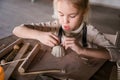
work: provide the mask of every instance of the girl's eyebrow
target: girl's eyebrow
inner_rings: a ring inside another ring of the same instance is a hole
[[[72,12],[74,13],[70,13],[69,15],[78,14],[78,12]],[[60,11],[57,11],[62,14],[64,14]]]
[[[57,11],[62,14],[64,14],[60,11]]]

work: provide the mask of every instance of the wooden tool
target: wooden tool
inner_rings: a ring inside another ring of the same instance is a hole
[[[18,70],[20,74],[23,74],[33,59],[35,57],[39,50],[40,50],[40,45],[38,44],[35,45],[35,46],[32,50],[28,55],[27,57],[26,60],[23,61],[23,63],[20,65],[20,67],[18,68]],[[32,55],[33,54],[33,55]],[[31,55],[32,55],[32,56]]]
[[[14,60],[21,59],[23,56],[25,52],[26,54],[26,50],[27,52],[29,45],[30,47],[30,43],[25,43],[21,49],[20,49],[18,53],[14,59]],[[15,63],[9,65],[7,69],[5,71],[5,80],[8,80],[12,73],[16,67],[18,63],[19,62],[15,62]]]
[[[22,58],[24,59],[20,59],[8,62],[3,61],[2,60],[0,65],[4,65],[11,64],[13,63],[22,61],[26,59],[27,58]]]
[[[22,73],[22,75],[33,75],[38,74],[51,73],[66,73],[65,70],[55,69],[51,69],[53,70],[43,70],[34,72]]]
[[[12,61],[17,54],[18,50],[19,52],[20,47],[18,45],[14,45],[13,50],[11,52],[5,59],[1,60],[1,64],[6,64],[4,63],[8,62]]]
[[[40,46],[41,45],[37,44],[35,46],[29,54],[26,59],[26,60],[23,61],[23,62],[18,69],[18,72],[22,75],[32,75],[37,74],[50,73],[65,73],[65,70],[56,69],[48,70],[43,70],[35,72],[29,72],[25,73],[27,72],[25,71],[28,67],[31,62],[39,51],[40,50]]]
[[[20,38],[18,39],[6,47],[0,51],[0,59],[11,51],[14,45],[16,45],[21,44],[23,40]]]

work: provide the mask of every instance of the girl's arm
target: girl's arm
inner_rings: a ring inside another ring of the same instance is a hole
[[[111,58],[107,49],[103,48],[96,48],[98,49],[94,48],[82,48],[78,50],[78,54],[82,56],[91,57],[105,59],[110,59]]]
[[[106,47],[111,45],[108,40],[106,40],[102,33],[101,33],[94,27],[90,25],[87,25],[87,38],[88,42],[90,42],[92,46],[92,47],[87,46],[89,47],[87,48],[81,47],[79,50],[79,54],[85,56],[97,58],[107,59],[111,59],[109,52],[106,48]],[[94,47],[95,46],[97,47]]]
[[[108,59],[111,61],[118,61],[118,60],[120,57],[119,51],[118,50],[114,45],[109,42],[109,40],[107,40],[103,34],[94,27],[90,25],[88,25],[88,34],[87,32],[88,36],[89,37],[87,37],[90,42],[92,42],[92,43],[102,47],[104,48],[88,48],[84,49],[83,47],[83,52],[85,52],[85,56],[87,53],[87,55],[96,57],[100,58],[99,57],[101,58]]]
[[[40,31],[33,29],[29,28],[26,26],[22,24],[22,25],[15,27],[13,31],[13,34],[19,37],[33,39],[37,39],[39,34],[39,37],[41,33],[42,35],[42,31]]]
[[[108,59],[112,61],[117,61],[120,57],[120,55],[117,49],[114,48],[116,47],[112,45],[109,41],[105,39],[104,35],[98,31],[98,30],[93,27],[94,26],[89,25],[87,28],[88,33],[87,34],[87,38],[88,42],[92,43],[90,44],[95,44],[98,45],[98,48],[93,46],[96,46],[94,45],[91,47],[88,45],[88,48],[85,48],[80,45],[78,41],[79,40],[77,40],[74,38],[65,37],[63,42],[63,46],[65,46],[65,49],[69,48],[69,47],[78,54],[85,57],[91,57],[104,59]]]
[[[66,48],[64,49],[70,48],[74,51],[81,56],[87,57],[91,57],[105,59],[110,59],[110,56],[108,50],[102,47],[96,48],[85,48],[80,45],[78,41],[79,40],[77,40],[74,38],[64,37],[63,46]]]
[[[37,24],[32,25],[34,24],[30,25],[21,25],[14,28],[13,33],[14,34],[19,37],[31,39],[35,39],[38,40],[44,44],[52,47],[57,44],[58,44],[59,41],[57,36],[54,34],[53,33],[57,30],[57,26],[55,25],[50,25],[49,23],[49,26],[47,22],[46,24],[44,23],[40,23],[42,24],[37,25],[39,24],[35,25]],[[51,24],[53,24],[52,22]]]

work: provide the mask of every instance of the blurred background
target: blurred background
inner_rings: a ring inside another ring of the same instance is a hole
[[[12,34],[12,31],[15,26],[25,23],[35,23],[42,22],[51,21],[53,20],[52,16],[53,12],[52,4],[52,0],[0,0],[0,38],[2,38]],[[91,7],[90,16],[90,23],[96,27],[102,32],[107,33],[114,34],[117,32],[115,31],[120,31],[120,0],[90,0]]]

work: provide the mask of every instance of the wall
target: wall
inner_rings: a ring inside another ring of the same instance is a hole
[[[90,0],[90,3],[94,4],[98,4],[110,7],[120,9],[120,0]]]

